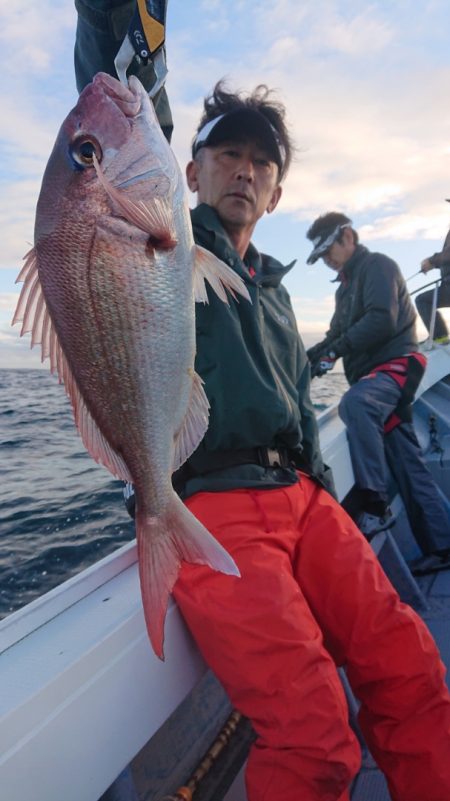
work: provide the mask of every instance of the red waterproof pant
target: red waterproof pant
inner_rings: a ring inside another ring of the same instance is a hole
[[[335,665],[346,665],[349,681],[361,703],[360,723],[372,753],[386,776],[393,801],[450,801],[450,698],[444,682],[444,667],[428,630],[412,609],[401,603],[368,544],[339,505],[316,484],[303,475],[297,485],[277,490],[238,490],[222,493],[199,493],[188,500],[186,504],[233,556],[241,570],[241,579],[222,575],[202,566],[184,565],[173,594],[206,660],[225,687],[234,706],[251,719],[258,736],[249,756],[246,774],[248,801],[347,801],[349,783],[361,764],[359,746],[348,722],[348,707]]]

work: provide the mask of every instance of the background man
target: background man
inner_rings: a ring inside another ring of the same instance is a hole
[[[450,567],[450,522],[440,495],[424,462],[411,420],[411,404],[426,363],[422,354],[418,353],[415,329],[415,312],[402,275],[396,263],[384,255],[371,252],[359,243],[350,219],[341,213],[331,212],[317,218],[306,235],[315,244],[307,263],[313,264],[320,258],[337,273],[338,287],[335,300],[335,311],[325,338],[308,351],[314,375],[319,375],[333,367],[337,358],[342,356],[346,376],[351,387],[342,398],[338,411],[346,425],[353,468],[363,510],[356,521],[367,538],[393,524],[388,495],[388,463],[398,484],[412,531],[426,557],[415,564],[415,572]]]
[[[450,307],[450,230],[446,236],[442,250],[425,259],[421,263],[421,272],[426,273],[435,268],[439,268],[441,273],[441,283],[437,290],[435,326],[433,336],[435,344],[447,344],[449,340],[448,329],[442,314],[438,310],[443,307]],[[430,331],[430,327],[434,297],[434,288],[418,295],[416,298],[416,303],[417,309],[428,331]]]

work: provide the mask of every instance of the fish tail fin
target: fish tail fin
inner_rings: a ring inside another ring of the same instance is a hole
[[[136,523],[141,591],[147,629],[153,649],[159,658],[164,659],[164,624],[170,594],[178,576],[182,561],[207,565],[213,569],[229,575],[240,576],[239,571],[234,561],[227,552],[185,506],[175,493],[174,493],[165,513],[158,517],[140,513],[137,507]]]

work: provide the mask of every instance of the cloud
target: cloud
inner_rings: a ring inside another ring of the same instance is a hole
[[[2,4],[0,11],[0,44],[2,48],[2,84],[0,88],[0,105],[2,109],[2,123],[0,133],[0,216],[2,235],[2,248],[0,258],[0,268],[20,267],[23,256],[30,247],[33,237],[35,209],[43,171],[59,127],[70,107],[68,97],[75,97],[72,61],[72,54],[68,55],[68,33],[73,41],[76,14],[72,5],[45,1],[38,4]],[[60,75],[69,71],[70,79],[65,86]]]
[[[0,218],[2,222],[2,249],[0,255],[0,268],[15,269],[17,276],[22,266],[23,258],[32,246],[33,242],[34,219],[40,181],[19,180],[8,185],[0,196]]]
[[[391,215],[378,217],[375,222],[361,226],[359,230],[362,239],[368,241],[376,239],[413,240],[419,237],[423,239],[442,239],[442,232],[447,229],[449,222],[449,215],[441,213],[438,207],[424,207],[424,213]]]
[[[298,329],[304,342],[307,347],[321,340],[324,336],[329,327],[335,304],[333,294],[324,297],[319,300],[308,297],[293,295],[291,297],[293,309],[296,317]]]
[[[12,315],[12,310],[9,310],[8,319],[5,319],[4,311],[5,307],[3,305],[0,321],[0,368],[20,367],[33,369],[43,367],[48,367],[48,361],[45,366],[41,364],[40,347],[36,346],[31,350],[31,339],[29,335],[22,338],[19,336],[20,332],[20,324],[12,328],[10,322]]]
[[[64,52],[64,33],[73,28],[75,12],[71,4],[62,4],[56,0],[43,0],[37,4],[27,4],[3,3],[0,9],[0,42],[4,59],[4,73],[16,76],[22,74],[26,75],[40,73],[49,73],[55,54]]]
[[[282,36],[276,37],[273,45],[269,52],[270,58],[276,61],[292,49],[292,44],[296,40],[306,54],[322,53],[343,55],[354,58],[362,57],[382,51],[391,43],[395,35],[391,26],[374,4],[361,11],[350,3],[345,5],[334,2],[299,3],[285,0],[274,4],[266,4],[265,12],[261,15],[261,27],[263,34],[271,34],[272,39],[274,31],[290,31],[290,37]]]
[[[251,87],[262,81],[280,89],[280,98],[286,103],[291,129],[300,150],[287,180],[280,210],[296,215],[298,220],[309,220],[334,207],[363,219],[370,217],[375,227],[385,230],[387,219],[392,238],[424,236],[431,238],[444,233],[442,199],[450,193],[450,117],[442,103],[448,92],[450,71],[438,48],[446,46],[442,33],[447,13],[442,2],[428,5],[426,31],[406,7],[373,2],[362,10],[359,3],[334,0],[285,0],[258,2],[250,0],[237,8],[229,4],[202,3],[206,33],[199,30],[196,41],[198,57],[193,60],[188,30],[175,34],[169,54],[173,69],[169,82],[176,122],[174,142],[182,163],[187,159],[186,130],[190,138],[199,117],[202,99],[217,78],[228,74],[231,87]],[[219,33],[210,27],[218,13],[228,26],[233,21],[233,42],[221,43]],[[248,46],[248,28],[250,19],[258,42],[258,53]],[[177,100],[188,92],[192,103],[179,105]],[[406,215],[412,217],[409,227],[403,222]]]
[[[318,42],[324,48],[329,48],[337,52],[355,57],[365,57],[368,51],[373,54],[383,50],[391,43],[394,37],[394,33],[390,25],[380,17],[372,5],[349,19],[345,17],[343,13],[329,15],[325,20],[325,25],[319,29],[317,34]]]
[[[168,8],[168,89],[175,121],[174,148],[182,167],[189,158],[189,144],[201,112],[203,98],[221,76],[228,76],[230,87],[252,88],[262,81],[277,89],[286,106],[291,130],[299,149],[276,216],[290,221],[282,240],[270,241],[263,249],[276,254],[285,248],[290,258],[310,249],[304,239],[304,228],[319,214],[331,209],[340,209],[356,220],[362,239],[372,243],[380,239],[409,243],[416,250],[422,240],[442,240],[448,228],[450,207],[443,200],[450,195],[450,115],[445,104],[449,86],[447,4],[440,2],[426,4],[427,26],[423,25],[424,14],[412,14],[409,4],[387,4],[378,0],[363,7],[355,0],[238,0],[229,4],[214,0],[194,0],[189,6],[181,0],[170,0]],[[72,56],[76,17],[73,4],[46,0],[39,4],[2,4],[0,11],[0,38],[4,78],[0,91],[3,124],[0,133],[0,212],[2,235],[0,262],[3,285],[18,273],[33,236],[34,215],[41,177],[59,126],[76,99]],[[294,302],[301,329],[313,331],[319,324],[327,329],[331,313],[327,280],[319,273],[307,291],[310,296],[324,288],[324,304],[303,299],[295,284]]]
[[[24,366],[37,367],[41,366],[40,357],[40,346],[35,346],[31,351],[31,338],[29,334],[20,338],[20,333],[21,327],[20,322],[12,327],[12,320],[19,296],[19,292],[5,292],[0,295],[0,368],[15,366]]]

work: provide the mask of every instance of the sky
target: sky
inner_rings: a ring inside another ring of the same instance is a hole
[[[305,234],[316,216],[332,210],[348,214],[364,245],[395,258],[407,280],[419,270],[421,260],[440,249],[450,223],[450,207],[444,200],[450,196],[450,58],[448,46],[449,13],[448,0],[419,3],[403,0],[362,3],[358,0],[169,0],[167,15],[168,91],[175,123],[172,146],[183,169],[189,158],[189,145],[202,109],[202,99],[222,77],[232,89],[251,90],[261,82],[276,90],[278,99],[286,105],[290,131],[296,144],[296,157],[284,185],[283,196],[275,213],[260,220],[254,235],[255,246],[285,262],[298,261],[286,278],[303,339],[308,346],[323,337],[334,309],[333,273],[320,261],[310,268],[305,263],[311,248]],[[0,130],[0,367],[41,367],[39,346],[31,350],[29,335],[19,338],[20,326],[10,327],[20,288],[15,282],[24,256],[33,244],[34,215],[43,172],[60,126],[77,99],[73,64],[76,12],[72,0],[27,0],[21,4],[0,0],[1,125]],[[407,281],[411,292],[438,275],[436,271]]]

